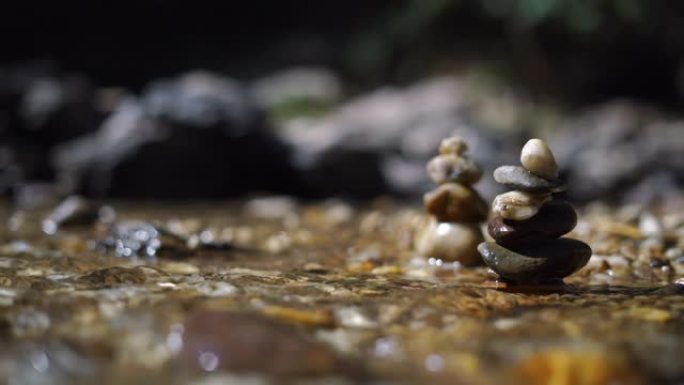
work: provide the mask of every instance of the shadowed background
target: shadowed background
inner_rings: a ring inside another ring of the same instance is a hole
[[[0,190],[18,203],[39,200],[41,196],[80,193],[95,197],[163,198],[225,198],[264,192],[311,197],[339,196],[365,198],[386,194],[413,198],[430,187],[424,166],[442,137],[457,133],[470,141],[473,155],[489,174],[495,166],[515,160],[517,150],[529,135],[548,139],[570,184],[568,194],[578,200],[601,199],[644,203],[679,194],[684,172],[684,122],[680,117],[684,94],[684,7],[675,1],[617,0],[591,1],[551,0],[472,1],[468,0],[405,1],[241,2],[127,1],[105,4],[78,1],[67,4],[33,1],[7,3],[0,17]],[[490,179],[477,186],[489,197],[498,191]]]

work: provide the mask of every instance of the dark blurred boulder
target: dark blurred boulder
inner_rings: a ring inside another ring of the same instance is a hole
[[[35,136],[38,141],[49,145],[69,140],[94,131],[103,119],[103,115],[98,112],[93,104],[95,90],[88,80],[80,76],[50,77],[45,76],[33,79],[29,82],[21,97],[19,112],[25,128],[29,135]]]
[[[299,118],[285,122],[278,132],[282,139],[293,147],[295,164],[309,184],[321,189],[323,194],[344,193],[355,196],[367,197],[389,192],[412,196],[422,194],[431,184],[424,166],[434,153],[442,139],[454,134],[463,136],[471,146],[474,159],[482,164],[487,172],[493,169],[506,153],[501,150],[503,142],[490,134],[470,116],[470,106],[463,84],[454,78],[434,78],[403,89],[387,87],[359,97],[348,102],[324,118]]]
[[[0,161],[0,191],[9,192],[15,195],[24,189],[26,184],[42,184],[53,181],[54,175],[49,155],[51,148],[55,145],[95,131],[106,115],[94,106],[95,89],[85,77],[77,75],[59,76],[49,62],[36,62],[19,64],[0,68],[0,142],[5,146]]]
[[[247,97],[247,93],[239,83],[231,79],[205,71],[194,71],[181,76],[175,79],[166,79],[153,82],[144,92],[141,99],[147,113],[150,117],[175,124],[198,128],[214,128],[218,127],[224,129],[226,134],[236,137],[244,135],[257,128],[255,120],[259,119],[259,113]]]
[[[596,199],[614,199],[631,202],[648,203],[670,194],[684,182],[684,121],[671,120],[649,107],[636,103],[624,101],[615,101],[589,110],[570,120],[568,124],[551,134],[550,141],[558,160],[566,175],[569,188],[568,194],[575,199],[585,200]],[[645,181],[658,182],[652,184]]]
[[[147,116],[138,100],[131,97],[121,102],[115,111],[101,126],[97,132],[57,146],[54,152],[53,162],[57,170],[58,181],[62,190],[68,192],[83,191],[90,194],[101,195],[107,193],[110,189],[112,174],[119,163],[136,152],[144,144],[152,141],[161,139],[162,133],[157,123]]]
[[[13,188],[21,179],[21,167],[16,163],[14,153],[12,149],[6,146],[0,146],[0,196],[4,196],[10,194]]]
[[[178,78],[154,83],[139,100],[133,97],[125,98],[97,132],[57,147],[53,157],[63,191],[122,197],[173,198],[221,198],[254,191],[294,192],[296,178],[289,166],[287,148],[266,131],[261,116],[244,95],[240,86],[229,79],[203,72],[195,72]]]

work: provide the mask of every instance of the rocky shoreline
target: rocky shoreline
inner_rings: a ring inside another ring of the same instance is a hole
[[[684,166],[681,154],[683,119],[635,101],[616,100],[577,111],[535,102],[511,88],[488,87],[467,75],[434,77],[406,86],[387,86],[350,96],[335,73],[323,68],[296,68],[241,82],[221,74],[196,70],[166,79],[153,80],[139,92],[115,87],[100,87],[83,76],[23,67],[0,69],[0,192],[19,202],[30,201],[35,195],[80,193],[92,197],[187,199],[191,198],[224,199],[258,191],[314,198],[337,196],[365,199],[385,194],[411,198],[419,197],[430,182],[423,169],[444,136],[458,135],[471,145],[471,156],[489,176],[498,165],[512,163],[525,137],[543,136],[555,150],[569,188],[566,193],[571,199],[585,202],[594,199],[643,204],[671,198],[681,192]],[[486,177],[478,187],[487,199],[501,192],[501,187]]]

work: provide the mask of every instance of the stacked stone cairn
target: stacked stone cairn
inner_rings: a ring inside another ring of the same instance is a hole
[[[591,247],[581,241],[560,237],[573,229],[577,222],[577,216],[571,205],[561,199],[553,198],[553,194],[563,191],[565,187],[558,177],[558,168],[553,154],[545,142],[539,139],[530,139],[523,148],[520,159],[522,166],[501,166],[494,171],[494,180],[515,190],[497,196],[494,200],[492,210],[494,217],[488,224],[488,232],[495,242],[483,242],[477,247],[484,261],[502,280],[516,284],[536,284],[561,283],[563,278],[577,271],[587,263],[592,253]]]
[[[488,212],[488,205],[472,187],[482,177],[482,170],[467,156],[468,146],[460,137],[451,137],[443,140],[439,148],[439,154],[428,162],[427,171],[430,177],[439,187],[424,195],[424,204],[427,211],[433,218],[419,235],[416,241],[417,250],[422,255],[449,262],[459,262],[465,265],[475,265],[482,262],[476,247],[483,239],[480,223],[486,220]]]

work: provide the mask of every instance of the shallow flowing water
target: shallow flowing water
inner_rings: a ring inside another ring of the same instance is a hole
[[[577,229],[569,235],[589,243],[595,252],[588,266],[566,280],[567,286],[511,287],[498,282],[486,267],[467,268],[454,263],[420,257],[413,249],[414,235],[427,221],[419,209],[383,199],[359,208],[337,201],[301,205],[287,199],[263,199],[231,204],[140,204],[113,203],[117,218],[111,223],[85,223],[62,227],[49,236],[41,221],[47,210],[17,210],[3,205],[4,226],[0,238],[0,384],[253,384],[276,383],[315,384],[605,384],[678,383],[684,379],[684,256],[684,215],[595,205],[583,209]]]

